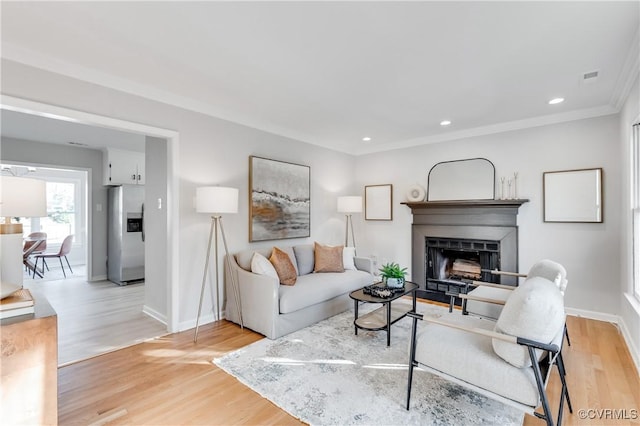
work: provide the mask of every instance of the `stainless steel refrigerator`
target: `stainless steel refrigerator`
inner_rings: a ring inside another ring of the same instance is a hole
[[[108,251],[107,268],[109,280],[120,285],[124,285],[144,280],[144,261],[145,253],[144,242],[145,238],[144,229],[144,186],[138,185],[124,185],[116,187],[110,187],[108,199]]]

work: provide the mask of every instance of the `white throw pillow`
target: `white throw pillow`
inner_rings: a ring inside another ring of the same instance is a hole
[[[356,270],[356,267],[354,262],[355,252],[355,247],[344,247],[343,250],[343,266],[345,270]]]
[[[256,252],[253,256],[251,262],[251,272],[258,274],[263,275],[269,276],[279,280],[278,275],[272,263],[264,256]]]
[[[501,333],[524,338],[547,344],[551,343],[564,327],[565,321],[565,314],[563,297],[555,283],[541,277],[529,278],[520,286],[515,289],[508,298],[495,325],[495,331]],[[494,338],[492,342],[495,353],[503,359],[518,368],[531,366],[531,362],[527,347],[499,340]],[[540,358],[541,352],[537,351]]]

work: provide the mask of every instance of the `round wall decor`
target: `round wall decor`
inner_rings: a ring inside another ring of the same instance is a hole
[[[409,187],[409,189],[407,193],[407,200],[410,202],[420,202],[424,201],[426,197],[426,193],[425,189],[421,186],[417,184]]]

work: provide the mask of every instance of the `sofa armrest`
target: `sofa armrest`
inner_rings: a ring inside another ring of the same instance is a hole
[[[360,257],[356,256],[355,258],[354,256],[354,263],[357,269],[363,271],[367,272],[373,275],[374,273],[373,259],[365,257]]]
[[[229,255],[231,262],[225,262],[225,268],[228,264],[231,271],[227,270],[225,279],[227,300],[226,309],[226,318],[234,322],[240,323],[235,302],[235,297],[228,274],[235,273],[240,295],[240,303],[243,321],[245,326],[270,338],[275,336],[276,319],[279,314],[279,288],[280,284],[277,278],[256,274],[241,268],[237,263],[233,255]]]

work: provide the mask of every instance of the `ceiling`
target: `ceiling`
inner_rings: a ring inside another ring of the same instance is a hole
[[[57,119],[7,110],[0,110],[0,130],[3,137],[89,148],[93,149],[116,148],[141,152],[145,151],[145,135],[124,132],[111,129],[70,122]]]
[[[177,2],[3,2],[1,19],[2,57],[50,70],[303,141],[354,154],[360,154],[608,114],[618,112],[638,71],[640,2],[618,2]],[[597,70],[598,77],[585,82],[582,75]],[[563,103],[549,106],[548,101],[556,97],[566,98]],[[451,120],[451,126],[440,126],[442,120]]]

